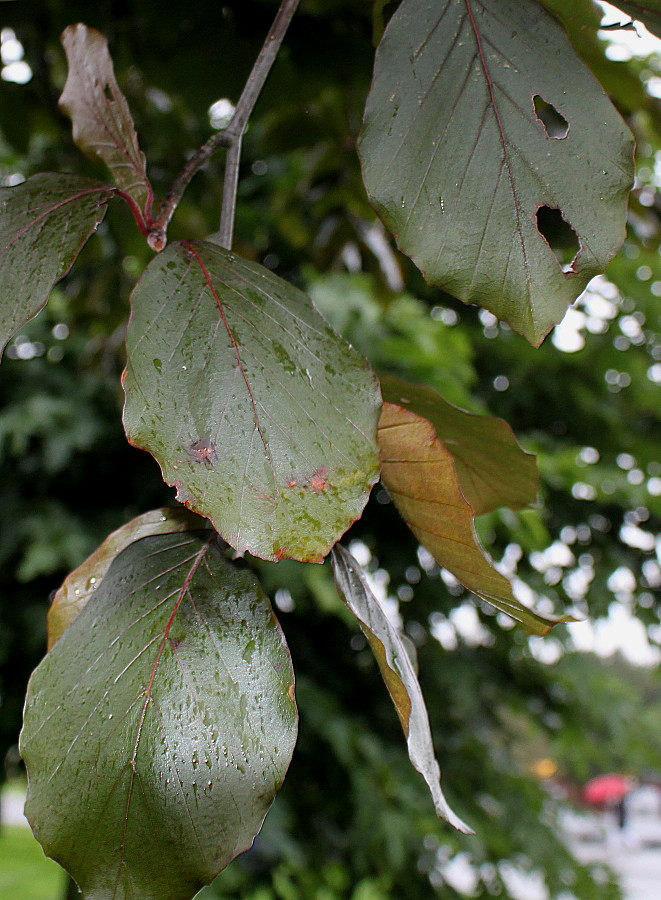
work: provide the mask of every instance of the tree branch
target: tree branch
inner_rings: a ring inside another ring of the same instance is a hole
[[[252,112],[277,55],[289,25],[301,0],[282,0],[279,10],[245,85],[232,117],[227,127],[210,138],[188,161],[174,181],[147,236],[148,245],[155,251],[161,251],[166,244],[167,227],[186,188],[193,177],[220,147],[227,147],[220,228],[220,244],[230,250],[232,243],[242,139]]]
[[[233,234],[236,202],[239,178],[239,174],[242,140],[241,133],[233,144],[228,148],[225,161],[225,167],[219,236],[219,243],[226,249],[231,249]]]

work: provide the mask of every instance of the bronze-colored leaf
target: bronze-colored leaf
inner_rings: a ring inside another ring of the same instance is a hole
[[[412,384],[390,375],[381,375],[380,380],[384,400],[403,407],[424,417],[432,423],[438,436],[453,458],[461,491],[476,516],[504,507],[521,509],[535,504],[539,487],[539,479],[535,456],[520,447],[509,424],[503,419],[486,415],[475,415],[448,403],[437,391],[427,386]]]
[[[439,437],[431,421],[399,405],[387,402],[383,405],[379,423],[378,436],[382,465],[382,479],[399,511],[416,537],[432,554],[439,564],[445,567],[466,587],[521,624],[532,634],[546,634],[556,622],[568,620],[543,616],[525,607],[515,598],[509,580],[495,569],[481,546],[474,527],[474,511],[462,493],[453,456]]]
[[[72,120],[74,141],[88,155],[100,157],[112,173],[117,186],[131,196],[143,212],[151,200],[152,191],[146,171],[146,159],[140,148],[128,103],[117,82],[105,37],[96,30],[79,23],[66,28],[61,37],[69,65],[68,77],[59,102],[60,107]]]

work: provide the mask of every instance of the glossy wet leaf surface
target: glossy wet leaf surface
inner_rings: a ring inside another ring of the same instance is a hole
[[[86,154],[99,156],[113,174],[116,184],[134,198],[140,208],[144,209],[151,191],[146,171],[146,159],[140,148],[132,117],[126,100],[117,83],[106,39],[98,30],[77,23],[66,28],[62,35],[69,68],[67,80],[60,101],[60,107],[72,120],[74,141]]]
[[[515,598],[509,580],[495,569],[480,544],[474,525],[474,512],[462,492],[453,456],[437,433],[431,421],[400,404],[384,402],[379,423],[378,437],[382,463],[382,480],[400,513],[417,539],[426,547],[440,565],[446,568],[467,588],[513,618],[533,634],[546,634],[559,619],[542,616],[524,606]]]
[[[394,376],[382,375],[380,381],[384,400],[403,407],[427,419],[433,424],[436,434],[452,457],[461,492],[470,505],[474,515],[478,516],[502,507],[521,509],[535,504],[539,487],[539,477],[535,456],[521,449],[507,421],[492,416],[472,414],[449,403],[433,388],[409,383]]]
[[[235,856],[250,846],[288,768],[297,733],[291,659],[269,602],[252,574],[227,560],[210,534],[161,534],[134,542],[115,559],[91,599],[31,677],[21,746],[29,777],[26,813],[44,850],[68,869],[82,889],[85,900],[188,900]]]
[[[183,508],[162,508],[142,514],[111,533],[87,559],[67,576],[55,595],[48,611],[48,649],[50,650],[100,586],[102,580],[115,557],[133,542],[147,536],[210,528],[209,522]]]
[[[531,0],[404,0],[391,20],[377,52],[374,79],[366,107],[360,152],[366,186],[372,204],[431,284],[438,285],[463,301],[479,303],[538,345],[593,276],[603,270],[624,240],[628,190],[633,184],[632,136],[589,70],[578,58],[557,20]]]
[[[17,187],[0,188],[0,353],[17,330],[42,309],[55,283],[67,273],[82,247],[104,217],[108,201],[115,189],[80,176],[49,173],[32,176]]]
[[[423,775],[430,789],[437,814],[446,819],[459,830],[470,833],[470,829],[451,810],[440,788],[440,769],[435,757],[427,710],[414,667],[401,637],[389,621],[379,602],[371,590],[359,565],[353,556],[339,543],[334,549],[331,557],[336,585],[340,596],[355,616],[372,649],[404,730],[410,759],[414,767]]]
[[[268,559],[290,558],[320,562],[343,532],[360,515],[379,470],[375,433],[380,403],[379,385],[364,359],[332,330],[303,293],[266,269],[207,242],[172,243],[152,261],[133,293],[128,335],[128,361],[124,381],[126,400],[123,422],[130,441],[154,454],[168,483],[178,486],[178,499],[213,522],[220,534],[234,548]]]

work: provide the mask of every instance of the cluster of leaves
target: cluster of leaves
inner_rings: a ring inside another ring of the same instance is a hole
[[[382,379],[383,407],[374,380],[362,361],[318,319],[306,297],[263,267],[251,264],[209,242],[184,241],[172,244],[153,261],[134,292],[128,342],[125,426],[133,442],[150,450],[160,463],[166,481],[177,485],[180,498],[211,521],[236,552],[248,550],[269,560],[286,556],[318,561],[360,512],[376,474],[376,447],[381,451],[382,481],[419,539],[460,582],[541,633],[549,625],[515,601],[510,584],[485,560],[473,529],[473,517],[503,504],[519,507],[530,503],[537,492],[529,458],[521,454],[503,423],[464,414],[447,405],[433,392],[391,379]],[[123,726],[115,730],[106,707],[114,674],[123,671],[118,642],[111,666],[106,657],[107,643],[70,675],[72,687],[85,691],[83,676],[94,663],[102,668],[103,680],[95,681],[89,711],[99,715],[98,730],[90,729],[91,754],[103,765],[99,748],[109,734],[122,743],[121,770],[106,782],[106,795],[93,798],[101,807],[112,800],[121,819],[108,823],[110,833],[121,834],[119,868],[116,841],[108,867],[115,879],[124,875],[146,818],[156,816],[147,786],[167,806],[167,795],[158,779],[167,779],[167,772],[149,770],[146,748],[170,735],[153,710],[175,707],[180,724],[196,714],[181,704],[191,702],[191,678],[215,675],[201,658],[184,670],[179,647],[185,636],[172,631],[172,623],[182,627],[184,608],[192,620],[210,588],[197,580],[198,571],[214,581],[213,566],[225,556],[215,544],[192,553],[190,541],[201,540],[191,535],[184,563],[156,571],[169,613],[145,599],[144,630],[135,631],[122,644],[131,659],[145,656],[144,669],[126,689],[131,698],[119,698]],[[127,152],[118,163],[112,155],[106,159],[117,179],[117,187],[85,182],[72,176],[38,176],[5,193],[7,262],[12,272],[21,272],[21,259],[32,259],[36,231],[49,237],[43,268],[36,272],[34,293],[27,297],[24,277],[8,284],[12,315],[27,301],[18,320],[7,318],[7,337],[42,305],[53,281],[61,276],[81,244],[96,225],[110,195],[118,193],[139,209],[138,221],[149,231],[152,198],[131,124]],[[150,538],[135,543],[144,533],[142,519],[129,526],[119,544],[128,548],[114,563],[118,546],[104,547],[101,573],[68,579],[65,594],[89,602],[40,669],[45,697],[62,678],[62,669],[100,621],[108,621],[108,604],[128,615],[149,580],[126,592],[132,570],[122,571],[128,553],[144,553],[146,559],[188,544],[149,545]],[[339,549],[335,565],[340,593],[361,622],[381,664],[409,740],[412,760],[429,776],[433,793],[439,785],[423,722],[413,712],[420,707],[408,659],[392,629],[383,633],[373,617],[380,610],[355,564]],[[462,205],[441,185],[436,171],[429,182],[411,184],[390,203],[372,194],[388,225],[402,235],[401,209],[439,215],[456,210]],[[540,300],[519,287],[512,290],[509,302],[518,312],[510,321],[538,342],[551,321],[536,315]],[[524,273],[529,259],[539,259],[528,247],[528,239],[544,251],[541,272],[552,261],[562,286],[582,271],[584,279],[594,270],[588,265],[564,274],[539,227],[539,217],[529,233],[518,227]],[[35,747],[33,791],[38,796],[39,765],[49,777],[64,751],[48,751],[30,736],[30,723],[36,731],[51,700],[45,699],[27,721],[24,745],[29,763],[31,745]],[[64,859],[82,883],[101,876],[98,858],[75,862],[66,857],[75,841],[59,824],[53,824],[56,834],[43,838],[52,853]],[[379,128],[377,111],[374,125],[368,120],[361,145],[368,187],[370,165],[378,185],[398,169],[388,156],[370,163],[369,135]],[[520,216],[519,203],[561,209],[587,247],[595,243],[558,198],[514,194],[514,221]],[[188,869],[195,854],[180,843],[187,862],[180,872],[183,892],[209,878],[224,862],[214,857],[191,875]],[[115,81],[110,81],[103,63],[98,106],[109,105],[111,118],[124,111]],[[271,706],[288,694],[291,682],[270,682]],[[468,299],[480,299],[480,293],[468,294],[441,272],[432,277]],[[489,220],[480,239],[489,247],[510,250],[513,242],[485,238],[487,228],[496,227]],[[176,741],[164,751],[178,778],[182,778]],[[246,698],[238,694],[225,707],[223,728],[236,728],[238,722],[228,723],[234,701],[245,708]],[[506,148],[498,183],[516,177]],[[97,34],[77,29],[71,38],[103,47]],[[182,687],[163,664],[167,658],[187,676]],[[479,264],[467,258],[470,271],[495,271],[491,257]],[[73,738],[71,720],[57,729],[66,748]],[[87,138],[82,124],[77,137],[87,149],[99,141],[98,133]],[[277,787],[288,762],[286,736],[283,756],[272,786]],[[437,195],[427,210],[419,201],[433,183]],[[241,839],[233,833],[225,861],[240,849]],[[259,821],[272,792],[253,804]],[[67,105],[76,122],[75,92],[70,83]],[[219,626],[202,617],[219,647]],[[545,85],[536,95],[552,103],[555,97]],[[528,116],[538,130],[542,121],[535,106]],[[142,555],[134,557],[133,567],[141,573],[146,569]],[[197,764],[189,759],[191,785],[198,779]],[[156,691],[162,673],[168,693],[158,698]],[[504,478],[505,460],[518,466],[510,477]],[[127,622],[113,626],[113,633],[126,635]],[[555,100],[573,126],[575,115]],[[282,749],[277,727],[268,736]],[[241,762],[254,776],[254,758]],[[39,698],[39,677],[35,677],[32,698]],[[436,804],[439,812],[450,813],[441,797]],[[487,78],[488,98],[493,101],[494,84]],[[116,146],[125,146],[127,129],[123,118],[123,136]],[[138,786],[147,808],[138,810]],[[277,672],[287,668],[287,654],[278,663]],[[455,26],[460,29],[472,24],[465,16]],[[624,177],[616,191],[610,183],[614,198],[624,189]],[[385,65],[385,72],[397,71],[397,61]],[[613,249],[606,247],[601,256],[602,266]],[[191,624],[187,635],[192,639],[200,631]],[[161,513],[170,534],[170,513]],[[233,765],[247,748],[231,754]],[[227,772],[227,763],[217,758],[218,769]],[[411,124],[402,119],[397,127],[407,131]],[[260,792],[269,780],[259,773]],[[130,175],[126,176],[125,157],[131,158]],[[473,222],[475,200],[467,203]],[[397,17],[388,33],[397,35]],[[402,117],[412,104],[402,101]],[[482,250],[471,237],[479,261]],[[442,257],[456,266],[456,255]],[[179,586],[165,578],[172,571]],[[493,207],[502,213],[501,203],[494,198]],[[190,650],[208,655],[201,645]],[[615,220],[622,217],[621,197]],[[376,415],[380,412],[379,429],[375,436]],[[544,142],[559,140],[546,133]],[[244,600],[253,595],[243,586]],[[390,51],[387,36],[382,52]],[[147,768],[139,769],[144,753]],[[69,776],[62,766],[63,785]],[[285,731],[291,739],[292,720]],[[422,171],[418,161],[410,171]],[[437,231],[437,219],[427,229]],[[403,18],[406,35],[412,30]],[[450,233],[462,230],[455,222]],[[69,763],[81,766],[75,755]],[[90,60],[86,49],[80,60]],[[76,692],[69,699],[77,706]]]

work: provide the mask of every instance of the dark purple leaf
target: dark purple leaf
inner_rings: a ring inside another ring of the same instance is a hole
[[[34,176],[18,186],[0,189],[0,353],[15,332],[43,308],[55,283],[67,273],[87,239],[95,231],[105,214],[108,200],[115,192],[114,188],[78,176],[46,173]]]

